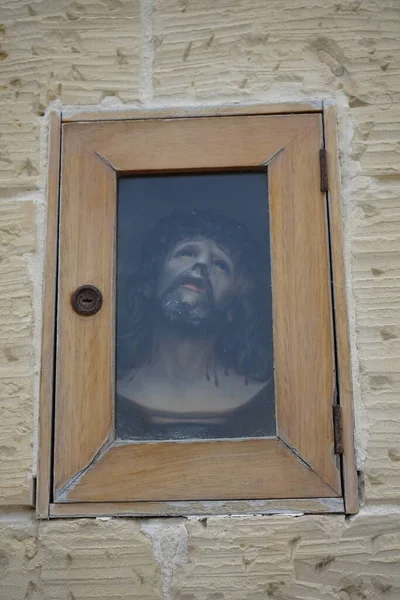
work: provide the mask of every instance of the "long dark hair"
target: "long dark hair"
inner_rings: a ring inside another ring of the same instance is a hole
[[[142,247],[140,268],[132,277],[124,277],[124,283],[118,282],[118,310],[117,335],[117,367],[120,375],[129,370],[137,369],[151,360],[153,348],[154,305],[157,279],[165,259],[169,252],[178,242],[195,237],[213,240],[228,250],[234,262],[237,274],[238,290],[226,309],[218,330],[216,342],[216,358],[226,370],[232,369],[241,376],[264,382],[272,375],[272,354],[271,295],[267,282],[267,271],[264,258],[244,225],[208,209],[199,209],[188,212],[175,210],[158,220],[147,236]]]

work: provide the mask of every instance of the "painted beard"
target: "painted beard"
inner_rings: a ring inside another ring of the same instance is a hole
[[[162,319],[169,324],[181,329],[199,333],[203,333],[215,331],[217,319],[217,313],[211,285],[207,277],[202,279],[192,277],[186,273],[182,275],[169,286],[160,299],[160,309]]]

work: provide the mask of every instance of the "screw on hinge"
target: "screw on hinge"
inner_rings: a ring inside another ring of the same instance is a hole
[[[340,405],[336,405],[338,404],[332,406],[333,412],[334,436],[334,448],[335,454],[343,454],[343,436],[342,415],[342,411]]]
[[[319,152],[320,162],[321,185],[321,191],[323,192],[327,192],[328,190],[328,180],[327,157],[327,153],[325,148],[321,148]]]

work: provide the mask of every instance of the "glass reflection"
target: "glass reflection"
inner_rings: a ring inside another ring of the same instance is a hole
[[[117,388],[116,424],[118,437],[125,439],[163,439],[249,437],[275,434],[273,385],[272,330],[270,308],[270,267],[254,235],[245,224],[211,207],[188,207],[184,210],[172,206],[170,210],[155,220],[141,245],[138,267],[132,275],[127,276],[122,263],[126,258],[128,243],[120,244],[118,255]],[[123,210],[120,203],[119,219],[124,218]]]

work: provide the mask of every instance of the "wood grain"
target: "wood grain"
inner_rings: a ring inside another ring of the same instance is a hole
[[[48,517],[51,473],[52,431],[54,380],[54,362],[56,315],[56,282],[58,227],[59,199],[59,177],[61,134],[61,122],[60,113],[56,111],[50,112],[49,135],[47,203],[47,216],[46,249],[44,273],[43,313],[40,385],[39,432],[38,476],[36,506],[37,515],[44,518]]]
[[[112,434],[113,378],[114,354],[112,350],[113,314],[113,255],[116,214],[116,176],[113,168],[122,173],[130,172],[227,168],[252,168],[264,163],[308,126],[315,115],[282,116],[224,117],[217,120],[212,118],[72,124],[63,125],[63,142],[60,249],[60,290],[58,335],[55,466],[55,490],[59,490],[73,477],[86,467]],[[103,307],[99,313],[91,317],[82,317],[75,314],[70,306],[70,297],[76,287],[91,282],[103,292]]]
[[[72,122],[101,121],[113,120],[152,119],[157,119],[191,117],[212,116],[272,114],[297,114],[317,112],[322,112],[323,106],[321,101],[314,101],[312,102],[302,102],[282,103],[266,105],[262,104],[256,105],[230,105],[214,107],[201,107],[154,109],[146,110],[142,109],[138,109],[115,111],[105,111],[81,112],[71,113],[71,111],[65,111],[61,114],[63,123]]]
[[[113,421],[113,393],[114,387],[112,334],[114,323],[113,299],[114,255],[116,211],[116,174],[101,158],[82,144],[81,138],[64,126],[62,171],[60,251],[60,280],[57,364],[57,384],[55,422],[55,488],[59,489],[75,474],[85,467],[109,439]],[[97,286],[103,294],[103,305],[100,312],[89,317],[81,316],[73,311],[70,299],[75,289],[86,282]]]
[[[345,509],[348,514],[355,514],[359,511],[358,488],[354,442],[354,422],[351,369],[351,356],[349,338],[345,272],[344,263],[340,185],[339,152],[337,141],[336,126],[336,112],[334,106],[328,106],[324,114],[326,146],[327,150],[328,176],[329,189],[328,200],[331,234],[331,256],[334,286],[333,286],[336,332],[339,392],[340,404],[342,408],[343,430],[343,470]]]
[[[50,505],[50,517],[96,517],[104,515],[127,517],[126,516],[148,517],[153,516],[161,517],[166,515],[178,517],[183,516],[240,515],[294,514],[331,513],[344,513],[344,504],[342,498],[306,498],[308,499],[238,500],[232,500],[208,502],[197,501],[173,502],[122,502],[58,503]]]
[[[108,164],[120,174],[217,170],[225,169],[232,170],[255,169],[266,163],[295,137],[303,132],[317,116],[307,114],[303,115],[223,117],[218,118],[168,119],[163,120],[80,123],[71,123],[64,125],[63,129],[78,138],[84,138],[83,142],[88,151],[96,152],[106,160]]]
[[[280,439],[259,440],[248,440],[196,442],[169,442],[117,444],[110,448],[92,465],[66,493],[59,497],[57,501],[95,502],[101,499],[105,501],[152,501],[241,499],[303,497],[333,497],[338,495],[323,480],[303,463]]]
[[[302,135],[295,138],[271,164],[269,170],[273,279],[275,378],[279,433],[331,487],[340,492],[340,474],[333,451],[333,434],[332,411],[335,383],[334,372],[333,339],[328,238],[325,198],[320,189],[319,150],[322,143],[322,123],[320,115],[315,115]]]
[[[90,123],[69,123],[63,126],[62,205],[60,256],[60,308],[56,416],[55,491],[57,502],[261,498],[302,497],[332,497],[340,493],[339,471],[333,457],[333,437],[331,408],[333,392],[333,356],[326,221],[324,202],[319,187],[319,151],[322,135],[321,117],[317,114],[275,116],[211,117]],[[113,380],[114,354],[112,336],[114,327],[113,270],[115,234],[116,173],[192,171],[259,168],[272,160],[270,171],[275,337],[275,351],[279,431],[284,440],[254,440],[228,443],[223,441],[117,445],[96,456],[113,438]],[[76,315],[70,306],[70,296],[76,287],[85,283],[97,285],[103,293],[104,303],[101,312],[89,318]]]

